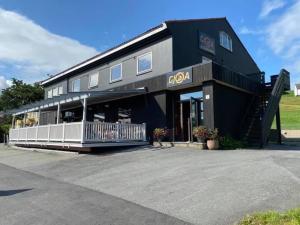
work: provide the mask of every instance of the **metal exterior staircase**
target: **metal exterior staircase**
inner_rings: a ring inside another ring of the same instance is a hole
[[[287,84],[288,82],[289,84],[289,72],[283,69],[282,69],[276,81],[269,98],[262,119],[262,123],[261,147],[265,146],[267,144],[272,124],[275,115],[278,109],[280,100],[282,95],[286,88]]]
[[[272,82],[263,84],[262,93],[258,96],[253,96],[246,111],[245,115],[242,121],[241,136],[242,139],[252,146],[261,147],[265,146],[267,144],[273,120],[277,111],[281,97],[284,91],[285,90],[289,89],[289,72],[283,69],[281,69],[279,76],[272,76]]]

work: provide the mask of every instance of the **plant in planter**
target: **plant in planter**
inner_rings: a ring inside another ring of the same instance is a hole
[[[155,130],[154,128],[153,135],[154,139],[158,141],[160,143],[163,139],[164,138],[167,136],[167,130],[163,128],[156,128]]]
[[[208,131],[207,142],[207,146],[209,150],[217,150],[219,147],[219,133],[217,128],[213,129],[209,129]]]
[[[193,131],[193,136],[197,138],[197,142],[201,143],[205,143],[206,137],[207,139],[208,132],[207,128],[204,126],[198,126],[194,128]]]

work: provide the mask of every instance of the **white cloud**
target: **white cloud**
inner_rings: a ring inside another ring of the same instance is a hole
[[[239,33],[242,34],[246,34],[255,35],[265,33],[261,30],[257,30],[251,29],[245,26],[244,26],[240,28]]]
[[[268,25],[267,28],[266,37],[267,43],[274,53],[281,57],[285,62],[287,68],[296,79],[299,79],[300,67],[300,31],[299,27],[300,15],[300,0],[297,0],[281,15],[273,22]],[[298,76],[298,78],[295,77]]]
[[[46,74],[51,74],[56,73],[92,56],[98,53],[96,49],[82,44],[76,40],[51,33],[31,20],[22,15],[12,11],[8,11],[0,8],[0,63],[2,62],[11,66],[20,73],[27,76],[25,77],[20,77],[26,81],[35,81],[44,79]]]
[[[268,16],[272,11],[279,9],[285,6],[286,2],[282,0],[265,0],[263,3],[263,4],[260,14],[260,18],[264,18]]]
[[[274,22],[269,25],[267,29],[267,37],[268,43],[274,52],[278,54],[283,54],[287,53],[292,55],[291,56],[295,55],[290,53],[296,51],[293,49],[299,48],[300,42],[300,31],[299,27],[300,15],[300,2],[299,0],[289,8]]]
[[[1,94],[2,90],[10,86],[11,85],[10,81],[6,80],[7,79],[3,76],[0,76],[0,92]]]

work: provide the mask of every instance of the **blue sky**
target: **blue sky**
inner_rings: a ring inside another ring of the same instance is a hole
[[[300,23],[300,0],[253,0],[245,1],[235,0],[219,1],[215,0],[205,1],[199,0],[191,1],[187,0],[183,1],[172,0],[168,1],[109,0],[96,1],[88,0],[83,1],[59,0],[43,1],[35,0],[0,0],[0,89],[6,87],[12,76],[30,82],[38,81],[46,78],[48,74],[53,74],[124,41],[166,20],[175,19],[218,17],[226,16],[248,50],[261,69],[269,75],[278,73],[283,66],[292,72],[292,82],[300,82],[300,26],[296,22]]]

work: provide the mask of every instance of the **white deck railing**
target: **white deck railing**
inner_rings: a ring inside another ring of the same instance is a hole
[[[69,142],[82,143],[105,142],[119,142],[142,141],[146,141],[146,124],[127,124],[115,123],[93,122],[82,122],[65,123],[57,124],[51,124],[47,125],[30,127],[10,129],[9,136],[9,141],[13,143],[14,142],[22,143],[31,142]]]

